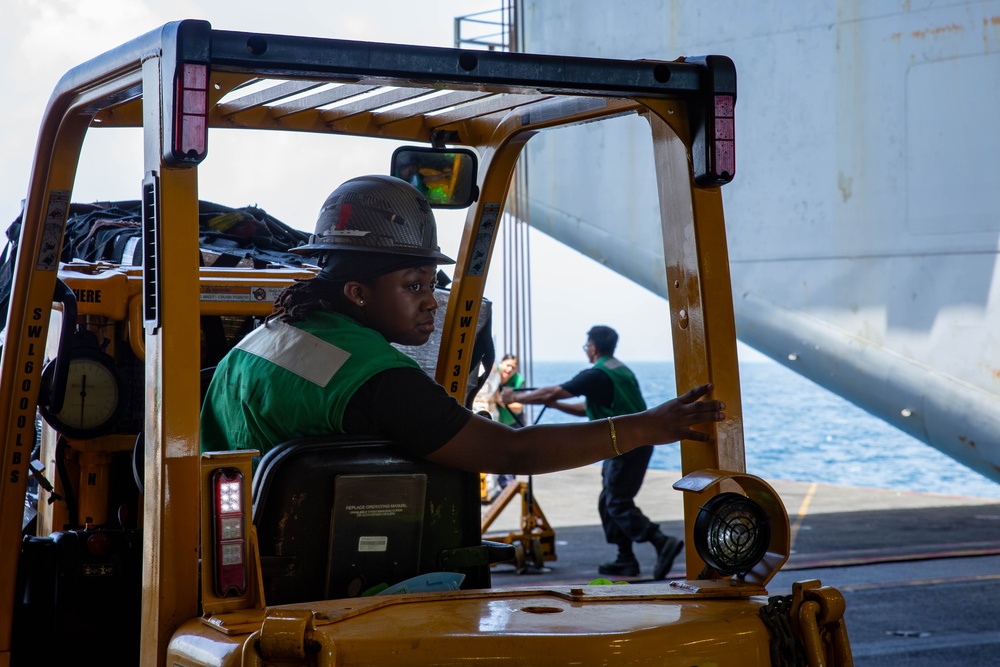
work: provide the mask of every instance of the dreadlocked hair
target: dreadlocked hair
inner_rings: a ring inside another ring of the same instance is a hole
[[[274,303],[274,311],[269,319],[274,319],[287,323],[302,321],[317,310],[338,312],[348,314],[353,306],[343,294],[344,282],[334,282],[318,279],[299,280],[278,294]]]

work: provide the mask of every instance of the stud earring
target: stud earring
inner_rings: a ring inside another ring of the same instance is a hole
[[[359,306],[363,306],[365,305],[365,301],[364,298],[359,298]]]

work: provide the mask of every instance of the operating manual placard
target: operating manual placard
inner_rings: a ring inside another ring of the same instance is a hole
[[[395,474],[391,475],[339,475],[335,481],[335,491],[331,522],[330,554],[327,581],[327,595],[332,598],[358,595],[372,587],[383,583],[390,586],[418,574],[427,479],[425,474]]]

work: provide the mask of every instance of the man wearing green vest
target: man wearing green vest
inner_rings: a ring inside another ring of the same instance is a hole
[[[656,548],[657,558],[653,574],[656,580],[664,579],[683,545],[682,541],[666,535],[637,507],[634,500],[641,487],[653,450],[653,446],[643,446],[605,460],[602,471],[602,487],[598,507],[607,542],[616,545],[618,550],[616,559],[598,566],[599,573],[614,576],[638,576],[641,570],[633,549],[633,542],[649,542]],[[608,420],[612,440],[616,439],[612,417],[644,411],[646,407],[638,382],[631,370],[613,356],[618,340],[618,333],[610,327],[600,325],[590,328],[583,349],[593,366],[580,372],[568,382],[515,394],[511,389],[503,389],[502,402],[544,404],[576,416],[585,416],[591,420]],[[583,395],[584,401],[567,403],[562,400]]]

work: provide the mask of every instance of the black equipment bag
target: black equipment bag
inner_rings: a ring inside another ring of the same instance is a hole
[[[199,210],[200,266],[261,268],[275,264],[298,267],[309,260],[289,251],[308,242],[309,234],[291,227],[254,206],[232,208],[201,200]],[[141,202],[136,200],[70,205],[60,261],[65,262],[80,260],[91,262],[106,262],[128,266],[140,266],[142,262],[142,233]],[[20,214],[6,230],[8,243],[0,256],[0,329],[5,327],[17,247],[20,237],[22,218]]]

